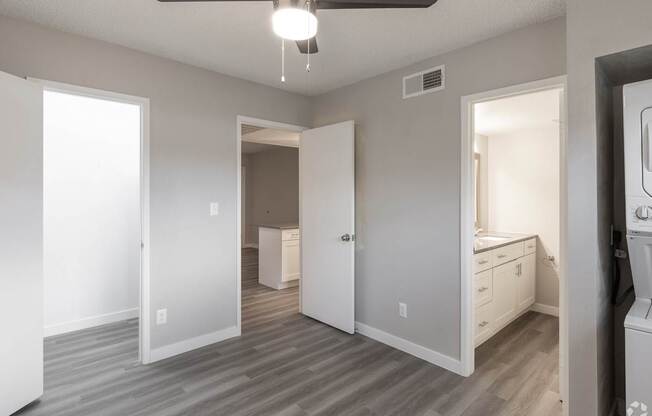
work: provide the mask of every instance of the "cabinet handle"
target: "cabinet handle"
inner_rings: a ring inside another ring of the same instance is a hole
[[[487,261],[489,260],[482,260],[478,262],[478,264],[483,265],[489,262]]]
[[[530,249],[534,247],[535,246],[529,245],[526,247]]]
[[[479,327],[483,328],[489,324],[487,321],[483,321],[483,322],[479,324]]]
[[[487,289],[488,291],[488,287],[482,287],[478,289],[478,293],[479,292],[481,293],[486,291]]]
[[[506,256],[505,254],[504,254],[500,254],[496,256],[500,259],[507,257]]]

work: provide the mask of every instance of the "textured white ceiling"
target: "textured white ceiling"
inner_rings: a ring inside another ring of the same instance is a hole
[[[161,3],[155,0],[0,0],[0,14],[31,21],[61,30],[122,45],[222,73],[308,95],[314,95],[420,61],[424,59],[526,26],[565,15],[565,0],[442,0],[427,9],[375,10],[324,10],[318,12],[319,24],[318,42],[320,52],[312,56],[311,73],[305,73],[305,55],[300,55],[293,43],[289,45],[286,64],[287,84],[280,84],[280,39],[273,34],[271,27],[272,1],[245,1]]]
[[[474,121],[476,133],[488,136],[500,135],[532,128],[539,128],[554,125],[558,125],[560,116],[560,90],[556,89],[510,97],[481,103],[475,105]]]

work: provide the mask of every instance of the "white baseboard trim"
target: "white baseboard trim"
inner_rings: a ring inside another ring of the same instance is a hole
[[[243,248],[253,248],[258,249],[259,247],[258,243],[245,243],[243,246]]]
[[[355,322],[356,332],[397,349],[422,359],[457,374],[462,375],[462,365],[461,361],[455,359],[407,340],[359,322]]]
[[[48,337],[90,328],[111,323],[122,321],[129,319],[136,318],[139,316],[139,308],[133,308],[116,312],[93,316],[72,321],[65,322],[47,326],[44,327],[44,337]]]
[[[559,317],[559,308],[554,306],[547,305],[539,303],[536,303],[531,306],[531,310],[537,312],[558,317]]]
[[[196,349],[234,337],[240,336],[240,330],[235,326],[211,333],[206,334],[179,342],[150,350],[149,364],[155,362]]]

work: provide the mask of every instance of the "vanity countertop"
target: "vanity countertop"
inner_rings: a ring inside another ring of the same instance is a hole
[[[483,252],[515,243],[538,237],[536,234],[501,233],[497,232],[491,232],[485,233],[483,232],[474,237],[474,254]],[[482,237],[501,237],[498,240],[492,241],[483,240]]]
[[[258,224],[258,227],[270,228],[275,229],[282,229],[280,230],[289,229],[298,229],[299,225],[296,223],[271,223],[269,224]]]

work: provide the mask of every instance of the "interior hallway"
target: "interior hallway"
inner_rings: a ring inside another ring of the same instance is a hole
[[[552,416],[562,415],[558,398],[558,324],[555,318],[531,312],[519,319],[481,346],[477,353],[475,374],[467,379],[360,335],[349,335],[298,314],[298,288],[275,291],[257,284],[257,249],[244,249],[243,257],[243,336],[216,344],[147,366],[137,363],[137,321],[133,320],[49,338],[45,342],[45,394],[40,401],[18,413],[22,416],[99,416],[248,415],[252,416],[275,415],[291,416],[310,415],[393,415],[399,416],[506,415]]]

